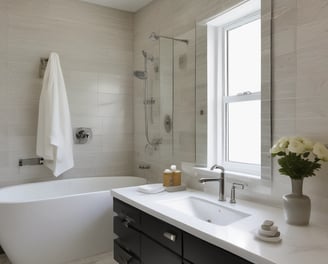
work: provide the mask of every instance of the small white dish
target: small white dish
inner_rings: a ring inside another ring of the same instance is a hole
[[[148,194],[154,194],[162,192],[166,189],[164,187],[161,183],[159,184],[148,184],[140,186],[139,186],[137,190],[140,192]]]

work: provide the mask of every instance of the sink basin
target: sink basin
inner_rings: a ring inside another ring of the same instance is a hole
[[[231,224],[246,217],[250,216],[250,215],[240,211],[221,206],[213,202],[196,197],[190,196],[185,198],[170,200],[158,201],[160,204],[180,212],[207,222],[217,225],[223,226]]]

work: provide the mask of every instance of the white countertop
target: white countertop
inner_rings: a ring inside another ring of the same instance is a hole
[[[217,201],[217,197],[198,191],[190,189],[178,192],[163,192],[156,194],[145,194],[137,191],[137,187],[128,187],[112,190],[112,195],[117,198],[143,211],[175,226],[199,238],[233,253],[257,264],[306,264],[310,263],[323,264],[328,264],[328,230],[324,226],[311,222],[309,226],[302,227],[289,225],[285,223],[282,209],[262,205],[246,201],[238,200],[236,204],[230,204],[228,201],[222,202]],[[188,197],[191,196],[202,198],[226,207],[231,208],[250,214],[250,216],[226,226],[219,226],[197,219],[158,203],[158,201]],[[278,243],[270,243],[261,241],[255,238],[254,234],[256,233],[259,227],[266,219],[273,220],[278,227],[281,234],[282,241]]]

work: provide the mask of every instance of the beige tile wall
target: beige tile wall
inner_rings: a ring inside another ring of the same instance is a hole
[[[75,167],[63,175],[62,178],[86,176],[125,175],[132,175],[133,145],[133,96],[132,83],[133,43],[133,15],[130,13],[88,4],[75,0],[0,0],[0,143],[0,186],[33,181],[52,179],[50,171],[42,166],[17,167],[18,159],[35,157],[35,149],[38,103],[42,81],[38,76],[38,70],[40,57],[46,57],[51,50],[59,53],[64,74],[71,113],[73,127],[92,127],[94,135],[90,144],[74,146]]]
[[[280,1],[275,0],[273,4],[273,99],[273,139],[275,140],[284,135],[302,135],[328,144],[328,110],[326,102],[328,98],[327,90],[328,86],[328,77],[326,73],[328,57],[327,43],[328,39],[327,26],[328,5],[326,1],[302,1],[298,0]],[[316,176],[305,180],[304,192],[311,197],[313,209],[326,210],[328,196],[326,190],[328,179],[328,167],[325,163],[322,169]],[[282,194],[290,191],[289,179],[278,174],[278,167],[275,162],[274,172],[273,196],[278,200]]]
[[[284,135],[297,135],[306,136],[324,143],[328,143],[328,109],[327,105],[328,97],[328,5],[327,1],[317,0],[312,1],[302,0],[272,0],[273,5],[272,38],[272,77],[273,86],[272,99],[273,121],[273,141]],[[212,16],[222,10],[239,2],[226,0],[209,0],[205,1],[193,0],[157,0],[136,14],[135,19],[135,42],[134,46],[135,56],[140,49],[151,48],[147,35],[152,31],[173,36],[177,36],[194,29],[196,21]],[[314,209],[327,209],[328,194],[327,190],[328,182],[328,165],[324,164],[322,170],[314,177],[305,180],[304,192],[311,196]],[[161,171],[166,164],[161,163],[160,158],[143,156],[142,131],[142,126],[136,123],[135,146],[135,169],[139,162],[150,162],[154,168],[147,173],[136,169],[137,174],[148,176],[152,180],[160,180]],[[265,199],[280,203],[282,195],[290,191],[289,179],[278,174],[278,167],[274,161],[274,173],[272,185],[261,197]],[[135,119],[139,117],[141,110],[137,99],[140,91],[136,90],[135,103]],[[250,192],[246,195],[252,198],[260,194]],[[139,66],[140,62],[135,58],[135,67]]]
[[[0,186],[38,180],[53,179],[48,170],[40,166],[17,168],[18,158],[35,156],[35,141],[38,101],[42,82],[38,77],[39,58],[48,55],[50,51],[57,51],[60,55],[71,108],[73,126],[88,126],[94,129],[94,137],[91,144],[74,146],[76,167],[62,177],[73,177],[99,175],[125,175],[132,174],[143,175],[152,181],[160,181],[161,171],[173,161],[191,160],[194,155],[192,147],[194,143],[191,129],[193,120],[191,115],[192,109],[180,112],[179,119],[189,121],[181,125],[181,138],[185,141],[175,143],[186,150],[176,159],[167,155],[167,151],[148,153],[143,149],[145,145],[142,97],[142,82],[132,78],[131,72],[142,67],[141,49],[153,51],[153,43],[147,38],[152,31],[168,36],[190,36],[194,29],[196,21],[209,17],[239,2],[239,0],[156,0],[133,16],[129,13],[91,5],[74,0],[0,0]],[[285,135],[302,135],[328,143],[327,73],[328,47],[327,23],[328,5],[326,1],[288,0],[273,0],[273,140]],[[316,177],[305,180],[305,192],[310,195],[316,208],[326,209],[327,199],[328,165],[324,165]],[[271,193],[265,198],[279,200],[281,195],[289,191],[290,186],[288,178],[279,176],[275,165]],[[187,95],[189,104],[183,106],[192,106],[191,82],[177,79],[182,86],[177,95]],[[140,163],[150,163],[153,169],[144,171],[137,168]],[[189,81],[190,72],[185,75]]]

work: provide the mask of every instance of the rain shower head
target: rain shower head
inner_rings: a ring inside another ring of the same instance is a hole
[[[137,70],[133,72],[133,75],[137,78],[142,80],[146,80],[147,78],[147,72],[145,71],[141,71]]]
[[[155,41],[159,39],[161,37],[159,36],[154,32],[153,31],[149,37],[149,39],[152,39],[150,40]]]

